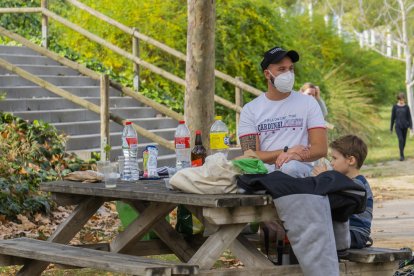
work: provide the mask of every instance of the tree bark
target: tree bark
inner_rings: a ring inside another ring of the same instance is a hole
[[[214,75],[215,61],[215,0],[188,0],[188,20],[187,43],[186,76],[186,87],[185,96],[184,115],[192,137],[195,135],[195,130],[202,130],[203,145],[207,148],[209,147],[208,138],[210,126],[213,122],[214,114],[214,99],[215,79]]]
[[[405,79],[406,83],[407,103],[410,109],[411,113],[412,121],[414,121],[414,104],[413,93],[412,76],[411,72],[413,64],[412,57],[410,49],[408,34],[407,23],[407,15],[405,7],[403,0],[397,0],[400,6],[401,20],[401,24],[404,52],[405,56],[406,72],[406,77]]]

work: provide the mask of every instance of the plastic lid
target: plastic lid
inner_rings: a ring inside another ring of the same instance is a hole
[[[181,120],[180,119],[179,124],[185,124],[185,120]]]
[[[125,125],[131,125],[133,123],[129,121],[127,121],[126,120]]]
[[[197,135],[201,135],[201,130],[196,130],[195,134]]]
[[[222,116],[215,116],[214,119],[217,120],[222,120]]]

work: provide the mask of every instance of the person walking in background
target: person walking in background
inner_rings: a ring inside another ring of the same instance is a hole
[[[326,118],[328,114],[328,111],[325,103],[322,99],[320,95],[320,91],[319,87],[309,82],[307,82],[300,88],[300,92],[303,94],[307,95],[312,96],[315,98],[318,103],[320,107],[324,118]]]
[[[409,128],[413,131],[413,125],[411,117],[410,110],[408,106],[405,102],[405,97],[404,93],[399,93],[397,97],[398,102],[392,107],[391,122],[390,130],[391,134],[395,123],[395,131],[397,135],[399,144],[400,156],[400,161],[403,161],[405,158],[404,153],[404,149],[406,144],[407,132]]]

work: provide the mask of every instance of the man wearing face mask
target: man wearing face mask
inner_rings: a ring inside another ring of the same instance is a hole
[[[254,151],[264,163],[267,163],[270,172],[277,169],[284,173],[294,177],[309,177],[313,168],[313,161],[326,156],[328,147],[325,123],[321,110],[315,98],[293,91],[294,77],[294,63],[300,59],[296,51],[287,51],[280,47],[274,47],[265,53],[261,65],[265,77],[268,85],[267,91],[245,105],[241,113],[238,134],[243,152],[249,149]],[[343,234],[346,227],[334,227],[332,221],[329,200],[326,195],[318,195],[308,194],[302,190],[293,194],[274,199],[275,206],[279,216],[283,222],[283,228],[288,229],[287,235],[301,266],[304,275],[309,276],[328,275],[339,276],[339,268],[336,253],[337,249],[347,248],[348,243],[347,236]],[[266,222],[264,227],[269,241],[274,238],[271,233],[278,229],[277,222]],[[287,185],[280,182],[275,179],[274,185]]]
[[[261,65],[268,87],[267,91],[244,106],[241,114],[238,132],[242,150],[252,149],[264,163],[270,164],[270,171],[278,169],[294,177],[305,177],[310,175],[312,168],[312,162],[327,155],[327,134],[324,119],[320,107],[315,99],[292,90],[294,82],[294,63],[300,59],[297,52],[292,50],[287,51],[277,46],[265,52]]]

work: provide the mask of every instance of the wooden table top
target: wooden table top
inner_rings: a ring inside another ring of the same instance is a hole
[[[252,206],[260,206],[272,204],[272,198],[268,195],[254,195],[232,194],[224,194],[206,195],[185,193],[178,191],[171,191],[166,188],[163,179],[159,180],[143,180],[132,182],[119,181],[116,188],[105,188],[103,183],[85,183],[70,181],[58,181],[41,183],[40,188],[42,191],[61,194],[89,196],[103,197],[113,199],[119,199],[140,200],[172,203],[208,207],[229,207]]]

